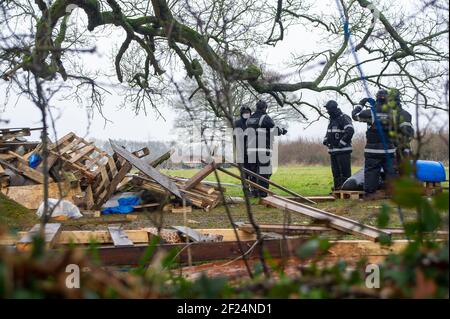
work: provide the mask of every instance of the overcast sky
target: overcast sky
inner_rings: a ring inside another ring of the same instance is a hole
[[[52,102],[58,108],[54,112],[57,118],[55,123],[59,137],[71,131],[82,136],[103,139],[124,139],[144,141],[153,140],[170,141],[177,137],[173,130],[175,114],[169,107],[160,106],[160,111],[165,119],[159,117],[150,109],[147,115],[143,114],[135,115],[131,109],[119,109],[120,96],[114,95],[107,98],[103,111],[104,116],[110,121],[106,122],[98,112],[94,113],[92,119],[89,118],[88,113],[84,107],[75,101],[66,100]],[[276,47],[267,49],[259,58],[267,63],[269,67],[281,73],[290,71],[285,65],[293,53],[309,52],[321,46],[316,42],[318,38],[316,33],[299,27],[293,27],[287,31],[284,41],[278,43]],[[32,127],[39,126],[40,114],[36,107],[25,98],[19,99],[15,107],[12,102],[18,98],[12,95],[10,104],[1,110],[0,119],[9,120],[9,124],[0,123],[1,127]],[[294,139],[300,136],[311,137],[322,137],[325,133],[327,122],[323,120],[313,124],[306,129],[304,124],[300,124],[298,119],[294,118],[289,122],[289,133],[280,139]],[[120,43],[124,35],[118,32],[113,34],[107,39],[101,40],[97,45],[97,53],[93,56],[88,56],[85,61],[87,65],[111,67],[111,63],[108,58],[111,48],[108,44],[111,39]],[[343,112],[351,113],[352,106],[335,94],[324,95],[326,94],[312,93],[315,95],[309,95],[319,106],[330,98],[337,99]],[[324,8],[336,5],[334,0],[320,1]],[[356,132],[364,132],[366,125],[360,123],[355,123]],[[1,84],[0,89],[1,103],[5,96],[5,86]],[[442,114],[436,126],[441,125],[442,121],[447,121],[447,114]],[[306,96],[311,93],[305,92]],[[362,96],[354,99],[359,100]],[[114,84],[115,79],[111,79]]]

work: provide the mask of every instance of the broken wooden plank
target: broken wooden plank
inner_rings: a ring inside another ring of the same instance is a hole
[[[332,231],[332,229],[328,227],[323,226],[309,225],[294,225],[272,224],[258,224],[258,226],[262,232],[266,232],[279,233],[289,235],[307,235],[318,234]],[[247,223],[242,223],[236,222],[235,224],[239,229],[252,234],[255,233],[255,229],[251,224]]]
[[[184,206],[186,207],[180,206],[182,207],[172,207],[171,212],[174,213],[183,213],[181,214],[187,213],[191,213],[192,211],[192,207],[190,206]]]
[[[113,241],[115,247],[127,247],[134,246],[134,243],[129,239],[127,235],[124,231],[120,226],[108,226],[108,230],[111,237]]]
[[[0,163],[3,167],[7,167],[10,169],[20,174],[25,176],[34,181],[40,184],[43,184],[44,176],[43,174],[38,171],[31,168],[26,165],[24,165],[19,161],[18,160],[18,165],[17,167],[5,161],[1,160],[0,159]],[[53,180],[50,178],[49,176],[49,180]]]
[[[174,182],[169,178],[158,171],[145,161],[136,157],[128,151],[122,148],[117,146],[115,143],[110,140],[110,143],[114,152],[116,153],[138,169],[143,173],[154,180],[163,187],[173,194],[179,198],[183,198],[178,188]]]
[[[20,251],[25,251],[30,249],[34,239],[37,236],[39,236],[41,228],[41,224],[35,224],[16,244],[16,249]],[[45,244],[47,248],[51,248],[55,243],[58,235],[61,230],[61,223],[46,223],[44,230],[44,236]]]
[[[147,203],[149,204],[145,204],[133,206],[133,208],[137,210],[142,209],[154,207],[158,207],[162,204],[158,203]]]
[[[171,226],[184,236],[195,242],[207,242],[218,241],[211,236],[204,235],[189,227],[181,226]]]
[[[262,199],[262,203],[284,210],[287,210],[305,215],[314,219],[327,221],[329,226],[344,232],[356,235],[360,235],[375,241],[378,241],[381,237],[388,238],[392,235],[391,234],[378,228],[361,223],[348,218],[337,215],[312,207],[278,196],[269,196]]]
[[[186,190],[188,190],[194,187],[215,170],[217,164],[213,163],[209,163],[199,171],[192,177],[186,182],[183,188]]]
[[[330,196],[307,196],[306,198],[313,201],[317,203],[322,202],[334,201],[337,199],[333,196],[329,195]],[[301,198],[296,197],[292,196],[287,196],[283,198],[285,198],[298,202],[302,203],[307,202]]]
[[[174,152],[173,148],[172,150],[171,148],[170,150],[160,156],[152,161],[150,164],[152,167],[156,167],[161,164],[168,160]]]

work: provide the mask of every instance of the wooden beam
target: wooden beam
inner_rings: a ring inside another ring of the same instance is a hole
[[[213,243],[206,242],[171,244],[165,244],[157,245],[155,249],[155,254],[164,251],[169,251],[175,249],[179,251],[178,259],[182,263],[186,263],[188,259],[187,249],[184,249],[189,245],[192,262],[200,262],[229,259],[234,259],[241,256],[238,241],[225,241]],[[408,244],[408,240],[397,240],[393,241],[391,246],[383,246],[377,243],[365,240],[342,240],[340,241],[331,241],[331,247],[327,250],[327,254],[336,257],[349,257],[354,256],[359,258],[364,257],[386,256],[391,253],[402,251]],[[148,248],[148,245],[136,245],[133,247],[102,247],[98,249],[98,255],[102,265],[107,266],[130,265],[137,265],[141,260]],[[264,241],[264,252],[274,258],[281,258],[295,256],[298,250],[307,240],[303,238],[290,238],[286,239],[269,239]],[[247,258],[255,258],[259,257],[259,244],[254,240],[240,241],[245,251],[249,251]]]
[[[237,164],[233,163],[227,163],[229,164],[239,169],[240,169],[247,174],[252,176],[273,186],[293,196],[301,199],[312,204],[318,204],[312,200],[284,187],[276,183],[271,180],[264,177],[258,174],[243,167],[239,167]]]
[[[143,160],[138,158],[126,150],[118,146],[110,140],[113,151],[123,158],[138,169],[147,176],[154,180],[163,187],[173,194],[179,198],[183,198],[178,188],[174,182],[169,178],[161,173]]]
[[[164,162],[169,159],[174,152],[174,150],[172,149],[168,151],[152,161],[150,164],[152,167],[156,167]]]
[[[330,195],[331,196],[307,196],[306,198],[313,201],[317,203],[322,202],[335,201],[336,199],[335,197]],[[285,198],[298,202],[302,203],[307,202],[301,198],[296,197],[292,196],[287,196],[283,198]]]
[[[259,224],[258,226],[262,232],[272,232],[284,234],[289,235],[308,235],[322,233],[332,231],[333,229],[324,226],[308,225],[294,225],[272,224]],[[255,230],[251,224],[245,223],[235,223],[239,229],[252,234],[255,233]]]
[[[41,224],[36,224],[17,242],[16,247],[17,251],[25,251],[30,249],[33,242],[34,238],[40,234]],[[45,243],[47,248],[51,248],[55,243],[58,236],[61,230],[61,224],[57,223],[46,223],[44,230],[44,237]]]
[[[269,196],[262,199],[262,203],[284,210],[288,210],[297,213],[319,220],[327,221],[330,227],[355,235],[360,235],[375,241],[379,240],[382,236],[389,238],[391,234],[388,232],[383,231],[375,227],[360,223],[351,219],[347,218],[324,211],[317,208],[308,206],[288,199],[277,196]]]
[[[124,231],[120,226],[108,226],[108,230],[111,237],[113,241],[115,247],[127,247],[134,246],[133,242],[130,240]]]
[[[38,171],[31,168],[26,165],[25,165],[19,161],[17,167],[5,161],[1,160],[0,159],[0,163],[3,167],[7,167],[12,170],[20,174],[25,176],[34,181],[40,184],[43,184],[44,176],[43,174]],[[49,180],[52,181],[52,180],[49,176]]]
[[[191,241],[196,242],[211,242],[220,241],[219,239],[218,241],[218,236],[213,236],[213,234],[208,235],[204,235],[189,227],[181,226],[173,226],[171,227],[175,229],[183,236],[188,237]]]
[[[187,180],[183,188],[183,189],[188,190],[194,187],[200,183],[201,181],[215,170],[216,164],[212,163],[209,163],[194,175],[194,176]]]

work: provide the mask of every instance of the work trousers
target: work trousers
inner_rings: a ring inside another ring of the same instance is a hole
[[[395,159],[393,154],[377,154],[365,153],[364,181],[364,191],[367,195],[375,192],[379,189],[380,183],[381,173],[381,169],[383,169],[385,178],[387,181],[396,176],[397,174]]]
[[[260,172],[266,170],[262,170],[263,167],[268,165],[266,164],[264,165],[258,162],[257,163],[253,163],[249,164],[250,168],[249,169],[253,172],[267,179],[270,179],[271,175],[272,174],[264,174]],[[250,177],[249,179],[254,182],[263,187],[267,189],[269,189],[269,183],[266,181],[261,180],[255,177]],[[268,195],[265,191],[252,187],[252,194],[257,197],[265,197]]]
[[[334,152],[330,153],[331,163],[331,167],[333,176],[334,184],[334,190],[340,189],[344,183],[351,175],[351,153],[347,152]]]

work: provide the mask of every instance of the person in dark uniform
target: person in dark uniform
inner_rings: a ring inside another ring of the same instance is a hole
[[[366,138],[366,145],[364,151],[365,162],[364,167],[364,186],[365,198],[370,199],[378,189],[380,185],[381,170],[383,170],[386,181],[390,179],[396,175],[395,158],[396,147],[390,135],[390,131],[392,127],[392,111],[388,106],[388,92],[381,88],[376,95],[376,102],[367,98],[362,99],[352,112],[352,116],[353,120],[367,123]],[[362,109],[369,101],[374,107],[376,111],[376,117],[370,108]]]
[[[333,176],[334,184],[333,190],[339,190],[343,184],[351,175],[351,160],[352,146],[351,142],[354,134],[354,130],[351,118],[340,110],[336,101],[331,100],[326,103],[325,107],[329,115],[329,122],[323,144],[328,147],[328,151],[330,155],[332,172]]]
[[[271,117],[267,113],[267,103],[261,99],[256,105],[256,110],[247,121],[248,143],[248,152],[249,156],[250,170],[269,180],[272,174],[272,160],[273,140],[274,136],[284,135],[288,132],[286,129],[277,127]],[[251,179],[255,182],[265,188],[269,189],[269,183],[258,179]],[[258,197],[266,197],[267,193],[260,190],[254,190],[253,196]]]
[[[237,164],[242,164],[245,169],[251,169],[248,159],[248,144],[247,140],[248,138],[246,132],[247,127],[246,123],[248,119],[251,115],[251,109],[247,106],[242,106],[240,109],[240,115],[239,119],[235,120],[234,125],[234,135],[233,133],[235,144],[234,142],[236,156],[235,160]],[[252,187],[249,187],[247,191],[252,192]],[[244,178],[249,178],[244,172]]]
[[[405,160],[409,159],[411,155],[411,142],[413,138],[415,133],[414,128],[412,124],[412,118],[411,114],[402,108],[400,97],[400,92],[394,88],[389,90],[388,97],[388,106],[392,113],[392,117],[393,121],[391,123],[392,127],[390,129],[396,148],[396,163],[401,164]]]

